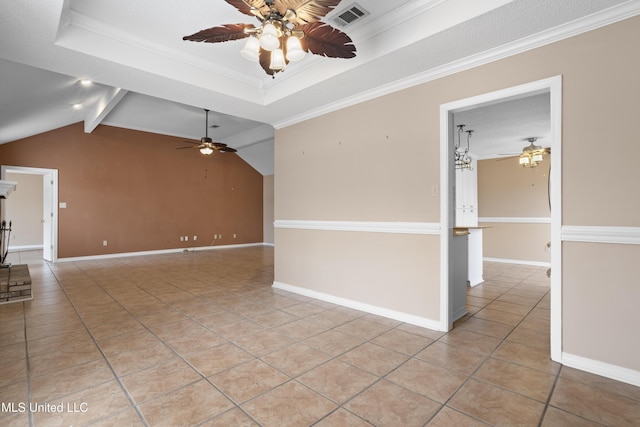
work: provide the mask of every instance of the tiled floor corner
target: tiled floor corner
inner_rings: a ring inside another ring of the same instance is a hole
[[[51,264],[42,261],[38,252],[13,253],[11,262],[28,263],[33,281],[34,300],[0,305],[0,399],[3,403],[0,426],[90,425],[95,426],[451,426],[635,426],[640,425],[640,388],[561,366],[549,359],[549,282],[544,268],[485,262],[485,283],[468,290],[468,314],[447,334],[273,289],[273,247],[251,247],[234,249]]]

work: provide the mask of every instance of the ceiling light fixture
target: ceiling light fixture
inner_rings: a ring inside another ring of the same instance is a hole
[[[454,148],[455,169],[472,171],[472,160],[469,155],[470,145],[470,139],[472,134],[475,130],[469,130],[465,131],[464,129],[466,125],[462,124],[457,126],[458,128],[458,141]],[[461,135],[463,132],[467,132],[467,147],[464,149],[461,148]]]
[[[189,41],[215,43],[248,38],[240,54],[248,60],[259,63],[266,73],[273,76],[285,69],[288,63],[302,60],[308,52],[326,57],[341,58],[354,58],[356,50],[351,39],[344,33],[319,20],[339,4],[341,0],[310,0],[306,1],[292,0],[225,0],[230,4],[236,7],[240,12],[257,18],[261,22],[259,27],[249,24],[228,24],[203,30],[182,39]]]
[[[91,80],[87,79],[81,79],[80,82],[81,85],[84,86],[88,86],[92,85],[93,82]]]
[[[206,117],[205,118],[205,137],[200,138],[200,143],[196,143],[191,141],[184,141],[193,145],[192,146],[182,147],[177,148],[180,149],[186,149],[195,148],[199,149],[200,153],[206,156],[208,156],[216,152],[231,153],[237,152],[237,150],[233,148],[227,146],[227,144],[213,141],[208,135],[208,131],[209,127],[208,122],[209,109],[204,109]],[[220,127],[216,125],[213,125],[210,127],[215,128]]]
[[[523,148],[522,153],[519,157],[519,164],[525,167],[531,167],[529,168],[537,167],[543,160],[543,154],[549,153],[549,149],[533,144],[538,139],[535,137],[531,137],[526,140],[531,144]]]

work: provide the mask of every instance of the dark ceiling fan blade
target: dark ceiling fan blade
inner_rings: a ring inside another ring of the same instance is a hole
[[[250,36],[244,32],[244,28],[255,28],[255,25],[242,23],[240,24],[226,24],[222,26],[214,27],[200,31],[191,35],[182,37],[184,38],[182,39],[188,41],[214,43],[223,42],[241,39]]]
[[[200,145],[195,145],[197,146],[181,147],[175,148],[178,149],[187,149],[200,148]]]
[[[218,151],[223,152],[228,152],[232,153],[237,152],[237,150],[233,148],[229,147],[222,147],[218,149]]]
[[[330,12],[339,4],[341,0],[275,0],[274,6],[283,17],[289,8],[296,12],[296,17],[290,21],[298,25],[303,25],[319,21]]]
[[[312,53],[323,56],[337,58],[352,58],[356,56],[356,48],[352,41],[348,35],[322,22],[310,23],[299,28],[305,32],[305,37],[301,39],[302,46]]]
[[[229,4],[235,7],[239,11],[244,14],[252,16],[255,16],[252,11],[252,7],[256,9],[264,16],[269,16],[269,8],[266,4],[264,0],[224,0]]]

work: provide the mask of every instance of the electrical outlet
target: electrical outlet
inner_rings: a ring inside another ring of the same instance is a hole
[[[194,241],[198,240],[197,239],[197,235],[194,235],[193,238]]]
[[[180,240],[181,242],[184,241],[184,236],[180,236]]]
[[[184,236],[184,240],[187,241],[189,240],[188,234],[187,236]]]
[[[234,233],[233,236],[234,240],[235,239],[237,238],[237,234]]]
[[[103,246],[107,246],[108,245],[108,241],[107,240],[103,240]]]
[[[222,239],[222,234],[220,234],[219,237],[219,239]]]

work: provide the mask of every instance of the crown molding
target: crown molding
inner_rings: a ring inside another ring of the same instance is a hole
[[[601,12],[581,18],[571,22],[474,55],[417,74],[338,101],[273,123],[274,128],[280,129],[373,99],[431,81],[528,51],[581,34],[627,19],[640,14],[640,1],[630,1]]]

